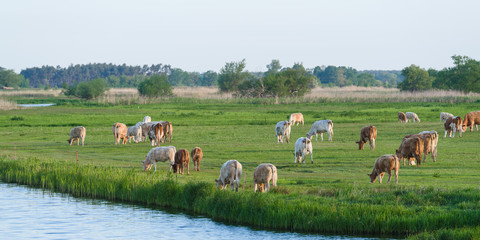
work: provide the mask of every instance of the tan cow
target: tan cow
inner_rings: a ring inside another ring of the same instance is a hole
[[[127,135],[128,129],[126,125],[125,124],[116,122],[117,123],[114,123],[112,127],[112,131],[114,136],[115,141],[115,145],[119,144],[120,139],[123,139],[123,144],[126,144],[128,139]]]
[[[297,123],[297,127],[298,126],[300,122],[303,126],[304,125],[304,121],[303,114],[301,113],[292,113],[290,116],[289,121],[292,126],[296,123]]]
[[[378,176],[379,178],[379,183],[381,183],[384,175],[386,171],[389,175],[388,179],[387,184],[390,182],[391,178],[391,172],[393,169],[395,176],[395,183],[398,184],[398,174],[399,168],[400,166],[398,157],[395,155],[384,155],[376,159],[373,169],[371,174],[367,174],[370,178],[370,183],[374,183],[376,180]]]
[[[420,166],[421,162],[421,157],[423,154],[424,148],[424,144],[422,139],[418,137],[414,137],[410,138],[405,138],[402,142],[400,146],[396,151],[396,155],[399,159],[403,159],[403,164],[405,167],[405,159],[415,158],[417,163],[417,167]],[[410,164],[410,159],[409,161],[409,166]]]
[[[428,154],[431,153],[432,155],[433,161],[436,162],[436,146],[438,139],[438,134],[432,133],[426,132],[428,133],[415,134],[407,135],[402,139],[404,140],[407,138],[414,138],[416,137],[421,138],[424,144],[423,146],[424,152],[424,158],[423,163],[425,163]]]
[[[431,144],[431,149],[427,150],[427,151],[432,153],[432,157],[434,162],[436,162],[437,156],[437,150],[439,135],[436,131],[433,130],[429,131],[423,131],[418,134],[430,133],[433,137],[433,140]]]
[[[475,111],[466,114],[462,125],[464,133],[467,129],[467,127],[470,127],[470,132],[473,132],[473,128],[475,124],[477,132],[479,130],[478,125],[480,125],[480,111]]]
[[[374,150],[375,148],[375,142],[377,134],[377,130],[375,126],[366,126],[361,129],[360,137],[360,141],[355,142],[359,145],[359,150],[363,150],[364,149],[364,145],[367,141],[368,139],[370,146],[371,150]]]
[[[416,113],[412,112],[406,112],[405,115],[406,113],[406,118],[410,120],[412,120],[412,122],[419,122],[420,124],[420,119],[418,117]]]
[[[175,162],[173,166],[173,172],[178,174],[179,173],[180,173],[183,175],[184,170],[183,172],[184,165],[186,166],[187,170],[187,175],[189,175],[189,166],[190,158],[188,150],[184,149],[179,149],[175,154]]]
[[[81,139],[82,144],[82,148],[84,146],[84,142],[86,134],[86,128],[82,126],[77,126],[79,127],[72,128],[70,132],[70,139],[66,141],[69,142],[70,146],[72,146],[74,141],[76,140],[77,141],[77,145],[78,147]]]
[[[405,113],[402,112],[398,112],[398,120],[402,123],[406,123],[408,122],[408,118],[407,120]]]
[[[197,147],[196,147],[194,148],[193,148],[190,154],[191,154],[191,158],[194,164],[194,170],[196,171],[200,171],[199,164],[200,166],[200,161],[202,160],[203,156],[203,152],[201,148]]]
[[[152,148],[148,153],[146,156],[144,161],[142,161],[143,165],[143,170],[146,171],[150,170],[153,164],[156,173],[156,171],[157,165],[156,167],[156,162],[164,162],[168,160],[169,162],[169,172],[171,169],[175,162],[175,158],[176,148],[173,146],[170,146],[166,147],[160,147]]]
[[[167,121],[161,123],[163,128],[164,135],[163,136],[163,142],[166,142],[168,136],[170,144],[172,142],[173,134],[173,128],[171,123]]]
[[[269,191],[270,187],[270,181],[272,181],[273,188],[274,187],[276,187],[277,183],[277,169],[273,164],[267,163],[263,163],[256,167],[254,171],[253,179],[254,183],[254,192],[258,191],[257,190],[257,186],[259,185],[261,190],[261,192]]]
[[[227,184],[230,184],[232,189],[238,192],[239,185],[240,185],[242,170],[242,165],[236,160],[229,160],[222,165],[219,178],[215,180],[217,187],[220,187],[221,190],[225,189]]]
[[[459,132],[459,137],[462,137],[462,133],[464,130],[464,128],[462,126],[462,121],[461,117],[457,116],[453,117],[452,119],[452,117],[448,118],[444,124],[445,132],[444,139],[447,135],[448,132],[449,137],[454,138],[456,130],[457,131]],[[453,132],[453,137],[452,135]]]
[[[161,123],[157,123],[153,125],[152,124],[148,133],[149,140],[150,138],[151,146],[157,145],[158,147],[160,143],[160,142],[163,137],[164,131],[163,132],[163,127]]]

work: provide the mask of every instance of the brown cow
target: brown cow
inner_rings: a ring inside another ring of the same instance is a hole
[[[355,142],[359,145],[359,150],[363,150],[364,149],[364,145],[367,141],[368,139],[370,146],[371,150],[374,150],[375,148],[375,142],[377,134],[377,130],[375,126],[366,126],[361,129],[360,137],[360,141]]]
[[[173,128],[171,123],[167,121],[161,123],[163,128],[163,142],[166,142],[168,136],[170,143],[172,142],[173,134]]]
[[[414,137],[410,138],[405,138],[402,142],[400,146],[396,151],[396,155],[399,159],[403,159],[403,164],[405,167],[405,158],[409,159],[411,158],[415,158],[417,163],[417,167],[420,166],[421,162],[421,155],[423,154],[424,148],[424,143],[422,139],[418,137]],[[409,163],[410,165],[410,160]]]
[[[402,141],[406,139],[407,138],[414,138],[416,137],[421,138],[424,144],[423,146],[424,152],[424,158],[423,163],[425,163],[427,156],[430,152],[432,155],[433,161],[436,162],[436,156],[435,152],[436,144],[436,138],[438,138],[438,133],[437,135],[430,133],[423,133],[421,134],[416,134],[406,135],[403,139]]]
[[[148,133],[148,136],[150,140],[151,144],[151,146],[155,146],[155,142],[158,147],[160,142],[163,137],[163,128],[161,123],[156,123],[150,127],[150,129]]]
[[[408,118],[407,120],[405,113],[401,112],[398,112],[398,120],[403,123],[407,123],[408,122]]]
[[[277,183],[277,169],[273,164],[267,163],[263,163],[261,164],[255,168],[253,176],[254,184],[254,192],[256,192],[259,187],[261,192],[269,191],[270,187],[270,181],[272,181],[273,188],[274,187],[276,187]]]
[[[119,140],[122,139],[123,139],[123,144],[126,144],[128,139],[127,134],[128,130],[126,125],[125,124],[116,122],[116,123],[113,124],[112,129],[113,134],[115,139],[115,143],[116,145],[119,144]]]
[[[201,161],[203,157],[203,153],[201,148],[197,147],[193,148],[190,154],[191,154],[191,158],[194,164],[194,169],[195,171],[199,171],[199,169],[200,161]]]
[[[463,137],[461,136],[464,129],[462,127],[462,121],[461,117],[457,116],[455,117],[449,117],[444,124],[445,132],[444,139],[447,135],[448,132],[449,137],[454,138],[456,130],[457,131],[459,132],[459,137]],[[453,135],[452,137],[452,133],[453,131]]]
[[[395,183],[398,184],[398,174],[399,168],[400,166],[398,157],[395,155],[384,155],[376,159],[373,169],[371,174],[366,174],[371,177],[370,178],[370,183],[374,183],[379,175],[380,179],[379,177],[379,183],[381,183],[384,175],[386,171],[389,175],[387,183],[389,183],[391,178],[391,171],[394,170],[395,176]]]
[[[181,173],[183,176],[183,169],[184,165],[186,166],[187,170],[187,175],[189,175],[189,166],[190,158],[188,150],[184,149],[179,149],[175,154],[175,162],[173,166],[173,172],[179,174],[177,173]]]
[[[463,131],[465,132],[468,126],[469,128],[470,126],[470,131],[473,132],[473,128],[475,124],[477,131],[479,130],[478,126],[480,123],[480,111],[475,111],[466,114],[463,123]]]

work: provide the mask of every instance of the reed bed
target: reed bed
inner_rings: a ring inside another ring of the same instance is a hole
[[[61,94],[62,90],[60,89],[50,89],[46,90],[42,89],[24,89],[26,90],[20,89],[22,90],[4,91],[0,91],[0,96],[7,97],[39,97],[43,98],[52,97],[57,97]]]
[[[16,103],[0,98],[0,110],[8,110],[17,109],[19,108]]]
[[[236,224],[245,224],[268,229],[339,234],[368,234],[406,236],[410,234],[432,232],[427,234],[445,234],[464,237],[473,233],[469,230],[455,230],[455,228],[475,228],[480,220],[480,210],[476,206],[461,208],[454,207],[465,202],[478,204],[480,197],[477,190],[452,190],[446,191],[430,187],[426,188],[416,187],[388,186],[389,191],[354,188],[338,189],[334,197],[324,197],[297,195],[293,196],[278,190],[265,194],[248,191],[235,193],[236,192],[217,190],[213,184],[201,181],[183,184],[178,182],[175,176],[168,174],[162,177],[151,173],[140,173],[133,169],[127,169],[77,164],[69,162],[31,158],[16,160],[1,157],[0,162],[0,175],[2,181],[20,183],[66,193],[81,197],[101,198],[113,201],[124,201],[180,209],[208,216],[226,222]],[[444,232],[434,233],[440,229]]]

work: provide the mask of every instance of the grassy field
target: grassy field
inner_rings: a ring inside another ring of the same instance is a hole
[[[262,224],[249,219],[236,222],[263,227],[305,231],[358,234],[393,234],[402,236],[425,231],[433,237],[437,230],[448,229],[458,232],[473,231],[480,223],[480,181],[478,173],[480,168],[480,132],[465,132],[462,138],[443,138],[443,125],[439,120],[439,113],[443,111],[464,117],[467,112],[480,110],[479,100],[456,103],[418,102],[358,102],[266,104],[260,100],[214,100],[171,99],[152,104],[109,105],[93,104],[88,106],[72,101],[58,101],[59,105],[45,108],[17,109],[0,112],[0,156],[4,163],[11,162],[15,155],[19,159],[59,162],[75,166],[75,152],[78,151],[79,165],[89,169],[93,166],[109,168],[135,175],[135,181],[171,179],[167,177],[168,167],[167,163],[159,163],[157,173],[143,173],[141,162],[151,147],[146,143],[131,144],[115,146],[111,129],[113,122],[122,122],[130,126],[142,120],[145,115],[151,116],[153,120],[167,120],[173,123],[174,131],[173,146],[190,150],[194,147],[202,147],[204,154],[200,172],[193,172],[193,162],[190,168],[190,175],[174,176],[175,182],[188,187],[200,185],[210,194],[219,194],[212,190],[222,164],[229,159],[235,159],[241,162],[246,176],[245,193],[238,193],[245,202],[257,197],[253,193],[252,175],[255,167],[261,163],[272,163],[278,167],[278,188],[264,197],[267,203],[283,201],[275,206],[287,208],[291,204],[312,202],[319,205],[305,207],[325,211],[324,207],[337,206],[338,212],[329,210],[333,220],[337,214],[347,213],[352,215],[349,223],[337,222],[346,226],[362,225],[357,228],[329,227],[295,227],[278,224]],[[366,173],[370,173],[376,158],[385,154],[393,154],[400,144],[403,136],[426,130],[436,130],[441,135],[438,146],[438,160],[434,164],[430,156],[421,167],[401,166],[399,176],[399,184],[370,184]],[[334,123],[334,134],[333,141],[313,141],[314,165],[307,159],[306,164],[293,164],[294,143],[297,138],[305,136],[313,121],[330,118]],[[292,127],[291,143],[277,144],[273,128],[278,121],[285,120],[292,112],[303,112],[306,125]],[[357,143],[361,127],[373,124],[378,130],[376,149],[359,151]],[[66,143],[71,127],[82,125],[87,129],[85,147],[70,146]],[[418,123],[401,124],[396,120],[398,111],[415,111],[422,121]],[[205,203],[199,212],[225,221],[229,217],[205,210],[213,204],[222,204],[217,198],[216,203]],[[378,219],[369,225],[367,221],[377,210],[390,225],[381,227]],[[421,219],[406,219],[410,215],[415,215]],[[223,197],[230,199],[236,196],[229,193]],[[173,206],[196,211],[187,207]],[[325,224],[317,219],[314,223]],[[457,216],[467,216],[462,220]]]

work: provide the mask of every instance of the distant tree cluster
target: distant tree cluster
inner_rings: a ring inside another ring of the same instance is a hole
[[[166,75],[156,75],[145,79],[144,81],[139,84],[138,89],[140,95],[148,97],[166,97],[173,96],[173,91],[172,86],[168,81],[168,79]]]
[[[12,70],[8,70],[4,68],[0,67],[0,87],[14,87],[12,88],[20,87],[24,87],[26,84],[28,87],[28,83],[26,79],[21,75],[17,74]]]
[[[320,81],[323,86],[337,86],[341,87],[348,86],[357,86],[370,87],[381,86],[389,88],[396,87],[397,83],[401,81],[400,71],[383,71],[379,70],[373,71],[365,70],[367,71],[358,71],[354,68],[341,66],[340,67],[332,66],[324,67],[326,66],[318,66],[313,69],[313,73]]]
[[[63,87],[63,93],[67,96],[74,96],[88,100],[96,98],[103,95],[106,90],[108,90],[104,81],[104,79],[99,78],[86,82],[82,82],[78,84],[68,86],[68,85],[64,84]]]

